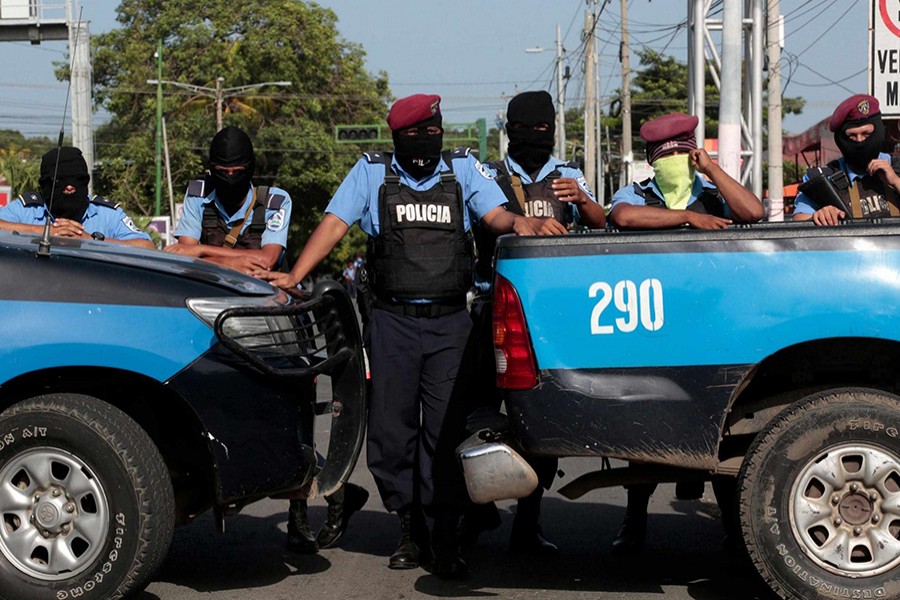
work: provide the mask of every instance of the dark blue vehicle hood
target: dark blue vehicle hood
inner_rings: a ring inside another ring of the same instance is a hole
[[[271,295],[274,290],[268,283],[233,270],[220,267],[210,262],[160,251],[132,247],[126,245],[76,239],[53,237],[49,256],[89,261],[157,272],[223,288],[240,295]],[[10,251],[37,254],[40,236],[0,231],[0,255]]]

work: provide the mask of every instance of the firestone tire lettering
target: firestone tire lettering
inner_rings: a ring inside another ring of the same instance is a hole
[[[0,475],[18,471],[17,457],[25,457],[34,462],[59,460],[69,456],[74,464],[83,464],[92,473],[99,506],[108,507],[107,525],[97,533],[95,546],[82,554],[85,558],[76,570],[54,572],[51,563],[32,565],[30,556],[17,556],[5,539],[17,533],[7,531],[0,536],[0,600],[68,600],[74,598],[118,599],[136,593],[145,587],[165,557],[171,540],[174,522],[174,503],[172,489],[165,463],[148,435],[123,412],[95,398],[72,394],[52,394],[27,400],[11,407],[0,415],[0,435],[7,431],[16,438],[0,452]],[[45,527],[42,533],[63,538],[76,527],[81,508],[76,503],[71,529],[54,527],[54,523],[22,523],[19,528],[26,534],[28,527]],[[62,476],[50,483],[60,493],[53,496],[67,498],[66,477]],[[0,513],[12,509],[0,505]]]

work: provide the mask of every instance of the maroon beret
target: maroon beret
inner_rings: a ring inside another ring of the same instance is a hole
[[[875,115],[880,114],[879,102],[875,97],[864,94],[857,94],[845,100],[838,105],[833,114],[830,121],[829,128],[831,132],[836,132],[848,121],[863,120]]]
[[[436,95],[416,94],[398,100],[393,104],[387,117],[387,122],[391,130],[395,131],[409,127],[440,114],[440,96]]]
[[[695,129],[699,121],[698,117],[681,113],[671,113],[646,122],[641,126],[640,135],[647,143],[647,150],[648,162],[652,163],[657,159],[677,151],[688,152],[696,148]]]

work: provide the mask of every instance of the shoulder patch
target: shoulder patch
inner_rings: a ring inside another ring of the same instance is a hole
[[[265,207],[269,210],[280,210],[286,199],[286,195],[280,194],[270,193]]]
[[[364,152],[363,157],[371,164],[383,164],[385,161],[385,154],[378,152]]]
[[[139,234],[144,232],[136,226],[130,216],[129,217],[126,213],[121,220],[124,225],[130,230],[135,233]]]
[[[475,167],[478,172],[486,179],[490,180],[494,180],[495,176],[492,171],[485,167],[485,165],[476,159],[475,162]]]
[[[559,166],[575,169],[577,169],[581,170],[581,167],[577,162],[573,161],[569,161],[562,164],[558,165]]]
[[[451,153],[451,158],[461,158],[469,156],[470,152],[470,148],[466,147],[461,147],[454,149]]]
[[[287,223],[286,214],[284,209],[279,209],[268,218],[266,225],[266,229],[273,232],[277,232],[283,229]]]
[[[91,203],[111,209],[115,209],[119,207],[119,204],[113,201],[101,196],[93,196],[91,199]]]
[[[21,194],[17,199],[21,200],[24,206],[42,206],[46,204],[44,200],[39,192],[32,191]]]
[[[208,192],[206,190],[206,183],[205,179],[196,179],[190,181],[186,192],[188,196],[204,197],[204,198],[208,196]]]

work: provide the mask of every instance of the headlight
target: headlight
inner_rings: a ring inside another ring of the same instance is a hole
[[[258,354],[272,356],[295,356],[308,354],[308,348],[302,348],[298,333],[305,326],[303,314],[262,314],[267,309],[286,306],[290,303],[289,298],[283,291],[277,294],[264,297],[235,297],[193,298],[187,300],[187,306],[196,316],[213,328],[219,315],[226,310],[238,308],[250,309],[255,313],[244,316],[235,315],[226,319],[222,326],[222,334],[235,341],[244,349]]]

